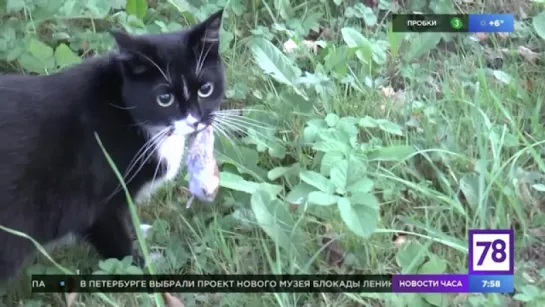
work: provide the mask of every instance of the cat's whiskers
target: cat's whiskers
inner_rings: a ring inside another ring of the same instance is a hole
[[[214,129],[215,134],[216,133],[221,133],[236,152],[238,158],[242,159],[242,154],[238,148],[235,144],[236,142],[234,141],[235,137],[231,137],[228,130],[225,129],[221,124],[222,123],[216,122],[215,121],[211,124]]]
[[[226,109],[215,111],[215,113],[217,113],[224,114],[222,113],[233,114],[242,115],[244,111],[245,112],[257,112],[271,114],[275,113],[267,110],[257,109],[252,109],[246,108],[242,109],[238,108],[229,108],[231,109]]]
[[[158,140],[163,137],[170,131],[170,127],[166,127],[160,131],[150,138],[146,142],[139,150],[129,164],[123,176],[123,179],[126,185],[134,179],[134,178],[142,168],[153,155],[158,148],[157,144],[159,143]],[[140,167],[133,174],[129,180],[125,180],[129,174],[132,170],[144,156],[146,156],[142,162],[140,163]],[[106,198],[106,202],[107,201],[122,189],[122,185],[120,183],[112,193],[112,194]],[[146,155],[146,154],[151,148],[152,150]]]
[[[151,148],[154,146],[154,142],[169,130],[169,128],[168,127],[161,130],[157,133],[148,139],[144,144],[137,152],[127,167],[123,177],[125,179],[128,174],[134,167],[138,162],[146,153]]]
[[[200,51],[198,56],[195,50],[193,50],[193,52],[197,60],[196,63],[195,68],[195,72],[194,72],[197,77],[198,75],[198,73],[200,60],[203,54],[204,50],[204,45],[201,45]]]
[[[152,88],[152,90],[156,90],[157,88],[161,86],[170,87],[170,84],[166,83],[162,83],[158,84]]]
[[[165,73],[157,63],[147,56],[141,52],[135,51],[138,55],[142,57],[148,61],[155,67],[156,67],[161,74],[169,84],[172,84],[172,82],[168,75],[166,74]]]
[[[252,134],[248,129],[247,127],[240,126],[234,125],[236,124],[221,122],[222,126],[223,124],[224,130],[230,130],[234,132],[240,133],[240,134],[245,137],[253,135]],[[273,141],[273,139],[268,136],[262,134],[250,128],[249,129],[254,132],[256,136],[257,136],[261,139],[264,139],[269,141]]]
[[[265,130],[274,131],[275,127],[272,126],[261,122],[249,120],[247,118],[243,118],[243,117],[239,118],[232,116],[219,116],[216,118],[219,118],[225,121],[228,121],[232,123],[236,123],[242,125],[261,130]]]
[[[221,116],[228,117],[234,117],[239,118],[247,122],[253,122],[258,124],[262,126],[274,127],[259,120],[245,116],[243,115],[243,111],[248,111],[245,109],[230,109],[226,110],[214,111],[214,114]],[[259,110],[255,110],[256,112],[261,111],[268,114],[272,114],[272,112],[270,112]]]
[[[168,74],[169,80],[171,80],[170,67],[170,65],[172,61],[170,59],[167,63],[166,70],[166,71],[167,76]]]
[[[155,141],[163,135],[169,130],[165,128],[158,133],[147,141],[141,148],[137,153],[133,159],[129,164],[129,166],[125,172],[123,178],[125,185],[127,185],[135,177],[146,162],[151,158],[158,147],[154,145]],[[130,179],[125,180],[134,166],[136,166],[138,162],[146,153],[150,148],[154,148],[147,156],[141,164],[140,168],[136,171]],[[120,183],[113,192],[109,196],[105,198],[105,201],[109,201],[109,199],[122,190],[122,186]],[[139,153],[143,150],[145,151],[140,154]]]
[[[183,95],[186,100],[189,100],[190,98],[190,96],[186,79],[183,74],[181,76],[183,88]]]
[[[251,120],[245,117],[220,115],[215,115],[217,116],[213,117],[231,123],[239,124],[241,126],[246,127],[244,126],[249,126],[253,128],[267,130],[273,131],[276,129],[273,126],[259,122],[255,120]]]
[[[149,152],[145,157],[140,163],[140,167],[135,171],[131,178],[126,181],[127,185],[138,173],[143,167],[153,156],[160,146],[169,135],[170,131],[171,131],[170,127],[167,127],[156,134],[156,137],[155,137],[153,142],[148,146],[148,149],[143,153],[140,156],[139,161],[146,154],[145,152],[150,151]],[[151,148],[152,149],[151,151],[148,150]]]
[[[212,48],[213,44],[209,44],[208,48],[203,57],[202,52],[204,49],[204,45],[201,49],[201,53],[199,58],[197,62],[196,69],[195,73],[197,77],[197,79],[200,79],[202,70],[202,66],[203,67],[207,57],[209,53]]]
[[[258,131],[254,128],[245,126],[245,124],[248,125],[248,123],[243,123],[231,121],[233,120],[231,119],[215,117],[215,121],[219,124],[226,128],[239,132],[245,135],[246,136],[250,135],[249,134],[247,130],[250,129],[258,136],[269,141],[274,142],[275,140],[269,136],[266,135]],[[260,128],[262,127],[258,127],[256,128]]]
[[[112,106],[119,109],[124,110],[128,110],[136,108],[135,106],[130,107],[120,106],[112,103],[108,103]]]
[[[150,189],[153,189],[156,177],[157,177],[157,173],[162,164],[163,158],[164,157],[160,157],[157,165],[150,185]],[[151,198],[152,193],[149,193],[148,198],[148,199]],[[162,141],[157,147],[158,148],[162,145]],[[163,141],[164,142],[166,138],[164,138]]]

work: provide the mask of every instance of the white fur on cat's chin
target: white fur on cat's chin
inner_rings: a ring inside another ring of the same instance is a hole
[[[162,142],[157,150],[157,161],[161,161],[166,164],[167,168],[165,175],[147,183],[140,189],[136,195],[135,200],[138,203],[148,199],[165,183],[174,179],[177,175],[181,167],[185,146],[186,137],[197,130],[203,129],[204,125],[199,123],[196,130],[194,126],[199,120],[190,115],[189,114],[185,119],[174,122],[174,132]],[[163,258],[162,252],[150,252],[150,260],[153,262]],[[139,226],[146,238],[152,225],[142,224]]]
[[[167,170],[164,175],[148,182],[136,193],[135,201],[138,203],[148,199],[165,183],[174,179],[177,175],[181,167],[184,152],[186,137],[195,131],[194,125],[199,121],[191,115],[188,115],[185,119],[176,121],[174,123],[174,129],[173,133],[160,143],[159,147],[156,152],[156,159],[167,166]],[[203,129],[205,125],[198,123],[197,130]]]

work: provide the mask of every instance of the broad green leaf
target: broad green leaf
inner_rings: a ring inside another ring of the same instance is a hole
[[[300,205],[304,204],[307,200],[310,193],[316,191],[316,188],[304,182],[301,182],[292,188],[286,197],[286,202],[293,204]]]
[[[347,134],[350,138],[355,138],[357,141],[359,130],[357,126],[359,119],[354,117],[342,117],[344,118],[340,118],[340,119],[336,125],[336,129]]]
[[[323,192],[330,194],[333,194],[335,187],[330,180],[319,173],[312,171],[306,170],[302,170],[300,174],[300,179],[304,182],[318,189]]]
[[[312,102],[308,100],[295,93],[285,91],[280,94],[280,99],[286,107],[284,110],[286,112],[300,112],[304,114],[311,114],[314,107]]]
[[[110,0],[111,7],[114,9],[123,9],[123,8],[126,4],[127,0]]]
[[[315,142],[318,137],[320,130],[320,128],[313,126],[308,126],[304,128],[303,133],[303,143],[306,144],[311,144]]]
[[[146,15],[147,11],[147,1],[145,0],[127,0],[126,4],[125,9],[128,13],[137,17],[142,20]]]
[[[435,48],[438,44],[441,38],[440,33],[427,32],[423,33],[418,33],[415,39],[411,40],[409,51],[407,53],[405,59],[408,62],[427,53],[431,50]]]
[[[298,79],[301,75],[301,70],[288,58],[273,44],[267,40],[261,37],[256,37],[252,39],[250,47],[255,61],[265,74],[269,75],[279,82],[290,86],[300,95],[306,99],[308,97],[300,90],[294,86],[294,81]]]
[[[120,260],[112,258],[108,258],[110,259],[107,259],[99,261],[98,265],[101,270],[108,272],[113,272],[119,264],[120,262]]]
[[[286,149],[280,143],[276,142],[269,142],[268,147],[268,152],[271,157],[275,158],[282,159],[285,157],[286,153]]]
[[[447,265],[446,261],[436,256],[432,255],[429,260],[420,267],[417,274],[423,274],[421,275],[432,274],[444,274],[447,269]],[[439,293],[424,293],[422,295],[427,302],[435,306],[445,306],[446,298],[443,294]]]
[[[403,298],[405,299],[403,303],[404,303],[403,306],[427,306],[427,304],[425,300],[423,299],[422,294],[418,293],[411,294],[407,293],[407,295],[404,295]],[[477,305],[473,305],[471,306],[475,306]],[[393,306],[397,306],[397,303],[396,305]]]
[[[456,11],[455,2],[453,1],[435,0],[437,1],[430,1],[429,7],[435,15],[436,14],[456,14]]]
[[[378,214],[377,210],[364,205],[352,204],[349,199],[342,197],[338,201],[338,206],[340,213],[341,217],[349,229],[358,235],[364,238],[368,237],[375,231],[378,221]]]
[[[415,154],[416,150],[413,146],[405,145],[392,145],[394,146],[385,147],[372,150],[366,153],[369,160],[372,161],[402,161]]]
[[[398,251],[396,255],[396,262],[402,269],[401,273],[405,274],[409,274],[416,273],[417,269],[424,261],[425,257],[427,254],[427,247],[423,246],[422,244],[415,240],[410,240],[409,242],[403,245]]]
[[[257,223],[278,246],[283,249],[283,253],[292,261],[294,265],[300,267],[309,262],[305,249],[305,243],[309,241],[306,234],[297,227],[297,222],[288,205],[266,191],[259,189],[252,196],[250,202]]]
[[[534,184],[533,183],[532,188],[536,190],[536,191],[545,192],[545,185],[543,184]]]
[[[330,178],[331,182],[335,185],[337,189],[340,193],[344,193],[348,180],[348,161],[344,158],[331,168],[330,174]]]
[[[289,19],[291,11],[290,0],[273,0],[274,9],[279,13],[282,18],[286,20]]]
[[[264,182],[260,183],[259,182],[258,189],[259,189],[263,191],[266,191],[272,195],[276,196],[277,195],[281,192],[282,192],[283,188],[282,186],[268,183]]]
[[[329,127],[333,127],[338,123],[340,118],[339,117],[338,115],[333,113],[329,113],[325,118],[325,120],[327,123]]]
[[[513,296],[513,298],[514,300],[524,302],[530,302],[535,298],[522,293],[518,293]]]
[[[436,256],[431,256],[429,260],[422,265],[418,270],[418,274],[442,274],[446,272],[447,266],[446,261]]]
[[[403,42],[405,35],[405,33],[401,33],[393,32],[391,26],[388,32],[388,40],[390,47],[391,56],[395,59],[398,56],[400,47]]]
[[[364,6],[363,11],[363,18],[366,25],[366,26],[371,27],[375,26],[377,22],[377,18],[375,14],[371,8],[366,6]]]
[[[322,118],[315,118],[308,121],[307,122],[307,126],[310,126],[320,128],[327,128],[327,122]]]
[[[545,39],[545,11],[543,11],[534,17],[533,18],[532,22],[534,29],[539,36],[543,39]]]
[[[327,71],[332,71],[336,72],[340,76],[346,76],[348,72],[348,68],[345,60],[349,58],[348,52],[349,54],[349,48],[346,46],[341,46],[329,45],[326,49],[327,54],[324,58],[324,65]]]
[[[246,192],[247,193],[252,194],[258,189],[259,183],[245,180],[242,176],[238,175],[228,172],[220,172],[220,186],[226,188],[238,191]]]
[[[321,140],[316,142],[312,147],[313,150],[323,152],[329,152],[334,151],[347,152],[350,148],[348,144],[339,140],[333,139],[325,140]]]
[[[543,296],[543,291],[534,285],[528,284],[529,285],[524,285],[520,287],[520,291],[525,295],[528,297],[533,299],[540,296]]]
[[[242,174],[249,174],[258,181],[265,181],[267,174],[266,170],[257,165],[259,162],[259,154],[255,149],[239,144],[235,146],[227,139],[220,137],[216,139],[217,159],[222,163],[235,166],[238,172]]]
[[[81,58],[74,53],[68,46],[64,44],[60,44],[55,50],[55,59],[58,66],[63,67],[69,66],[80,63],[81,62]]]
[[[313,146],[313,149],[317,151],[327,152],[332,151],[338,151],[346,153],[350,150],[350,136],[344,131],[331,128],[329,129],[320,131],[319,136],[321,141],[317,141]]]
[[[376,196],[370,193],[356,192],[349,197],[350,201],[353,205],[359,205],[366,206],[378,212],[380,205],[380,203]]]
[[[6,4],[6,11],[9,13],[15,13],[20,11],[24,9],[26,5],[25,6],[25,1],[21,0],[7,0],[5,6]]]
[[[113,3],[112,0],[94,0],[92,1],[88,1],[85,5],[89,12],[89,17],[97,18],[106,18],[108,14],[112,8]],[[144,16],[140,17],[142,19],[145,15],[145,11],[148,7],[144,6]],[[146,1],[144,1],[143,0],[144,4],[146,4]],[[142,0],[137,0],[141,2],[142,2]]]
[[[354,182],[349,184],[347,188],[347,191],[351,192],[352,194],[359,193],[368,193],[372,191],[374,186],[374,181],[367,177],[362,177]]]
[[[251,206],[254,213],[257,221],[260,226],[275,243],[281,247],[285,249],[289,249],[290,238],[278,223],[274,215],[271,214],[270,208],[272,200],[270,195],[266,192],[258,190],[251,196]]]
[[[374,128],[378,127],[378,125],[377,121],[373,118],[369,116],[365,116],[365,117],[360,119],[358,123],[359,126],[363,128]]]
[[[51,47],[36,39],[32,38],[29,42],[28,49],[31,55],[32,55],[43,62],[44,64],[49,62],[53,60],[53,56],[54,54],[53,50]]]
[[[375,121],[378,125],[379,129],[380,129],[388,133],[394,134],[398,135],[403,136],[403,130],[401,126],[397,124],[387,120],[383,119],[379,119]]]
[[[444,294],[438,293],[423,293],[422,295],[425,301],[430,304],[434,306],[448,306],[449,301],[448,297]]]
[[[135,34],[144,34],[144,33],[146,26],[143,21],[142,19],[141,19],[137,16],[131,14],[127,16],[126,25],[124,26],[128,26]]]
[[[375,63],[379,65],[383,65],[386,63],[387,57],[383,46],[375,41],[373,42],[367,39],[358,31],[352,28],[347,27],[340,30],[343,38],[349,47],[356,50],[356,55],[362,63],[366,64],[369,68],[373,68],[371,60]]]
[[[246,192],[244,193],[252,194],[258,189],[262,190],[267,191],[272,195],[276,195],[282,191],[282,187],[278,185],[275,185],[267,183],[259,183],[245,180],[244,178],[236,174],[228,172],[220,172],[220,186],[226,188],[237,191]]]
[[[43,62],[37,58],[25,52],[25,53],[20,54],[17,60],[22,67],[26,70],[32,72],[40,74],[42,74],[48,71]],[[54,60],[52,58],[52,61],[54,65]],[[53,68],[53,66],[52,66],[48,68]]]
[[[344,40],[347,45],[351,48],[356,48],[356,54],[359,59],[364,63],[370,65],[371,63],[373,50],[371,42],[366,38],[358,31],[354,29],[349,27],[341,28],[341,33]]]
[[[325,176],[329,175],[332,167],[341,161],[345,158],[345,156],[342,152],[338,151],[329,151],[324,154],[321,161],[320,173]]]
[[[367,172],[367,168],[365,162],[360,158],[351,155],[347,157],[348,165],[348,169],[346,189],[347,188],[352,185],[356,182],[360,180],[364,177],[365,177]]]
[[[300,168],[300,164],[299,163],[295,163],[290,166],[284,167],[276,167],[272,169],[268,172],[267,176],[269,180],[273,181],[289,173],[297,172]]]
[[[479,180],[477,175],[473,174],[465,174],[460,180],[460,188],[468,204],[473,208],[477,208],[479,201]]]
[[[143,272],[141,268],[131,265],[132,266],[128,266],[125,270],[126,275],[127,274],[134,275],[139,275],[143,274]]]
[[[315,191],[308,194],[308,202],[312,204],[317,205],[327,206],[335,204],[338,201],[339,197],[335,195],[330,194],[319,191]]]
[[[275,167],[268,172],[267,176],[269,180],[273,181],[281,177],[287,172],[289,171],[290,167]]]

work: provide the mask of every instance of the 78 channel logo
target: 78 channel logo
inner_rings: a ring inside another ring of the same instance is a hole
[[[469,231],[469,257],[468,262],[469,270],[468,274],[493,275],[514,275],[514,233],[512,229],[496,230],[487,230],[473,229]]]

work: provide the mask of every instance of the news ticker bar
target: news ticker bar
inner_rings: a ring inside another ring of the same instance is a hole
[[[149,293],[158,292],[181,293],[259,293],[263,292],[306,293],[346,292],[359,293],[363,292],[372,293],[462,293],[466,292],[489,293],[514,293],[513,275],[473,275],[441,274],[439,275],[32,275],[31,288],[34,293],[62,293],[71,292],[90,293],[94,292],[115,293]]]
[[[464,33],[489,32],[514,32],[514,18],[513,14],[476,14],[464,15],[442,14],[392,14],[392,28],[393,32],[441,32]]]

